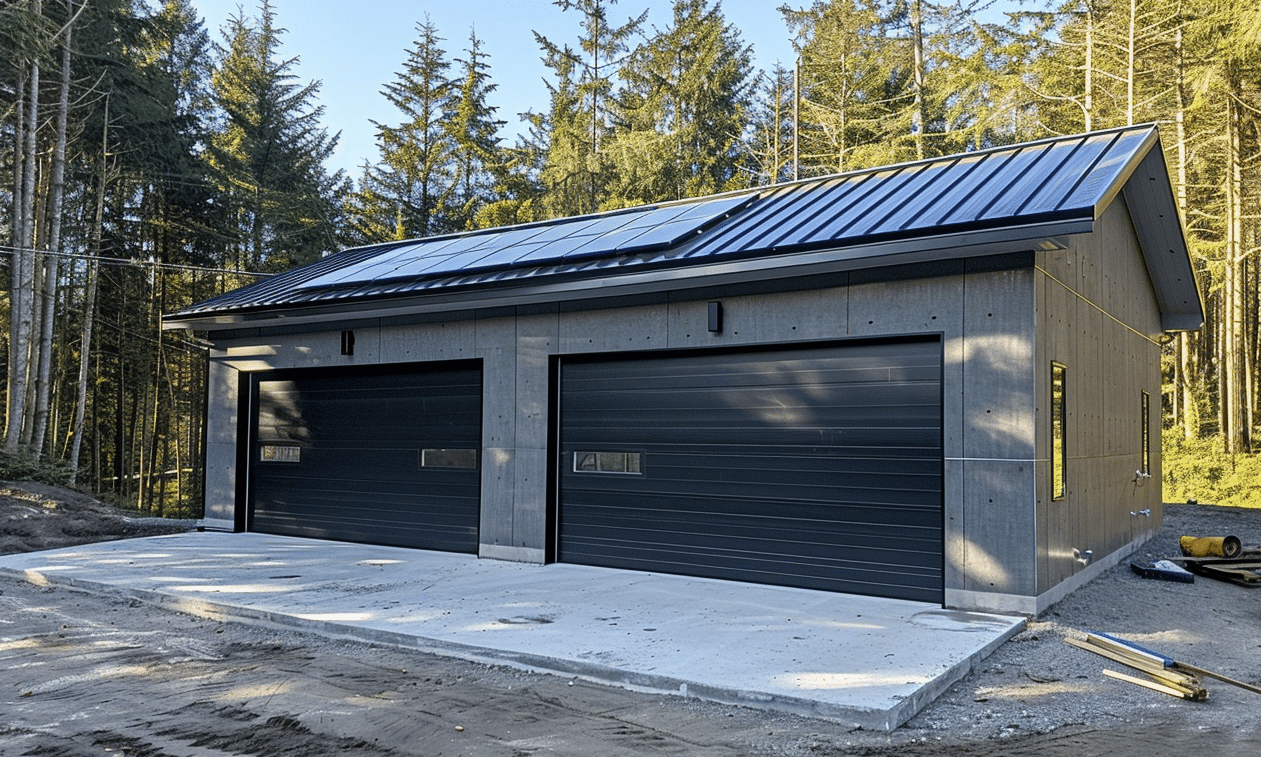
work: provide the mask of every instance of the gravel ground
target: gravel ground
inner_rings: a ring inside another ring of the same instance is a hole
[[[1146,757],[1202,752],[1253,757],[1261,752],[1260,695],[1207,679],[1208,700],[1187,702],[1101,675],[1122,667],[1063,642],[1093,630],[1119,634],[1174,658],[1261,686],[1261,590],[1201,578],[1191,585],[1143,579],[1131,573],[1128,559],[1053,607],[907,724],[891,734],[848,730],[830,722],[684,699],[631,692],[552,676],[438,658],[409,651],[207,619],[61,587],[40,587],[0,576],[0,755],[128,754],[161,757],[249,754],[473,755],[598,754],[761,755],[1004,755]],[[49,488],[0,484],[0,553],[183,530],[192,523],[128,519],[86,497]],[[1261,510],[1169,505],[1161,532],[1132,557],[1148,561],[1176,555],[1179,535],[1238,535],[1247,546],[1261,543]]]
[[[944,732],[965,739],[1003,739],[1026,733],[1045,733],[1070,726],[1104,729],[1174,722],[1196,730],[1242,730],[1261,737],[1255,712],[1261,705],[1261,696],[1207,678],[1203,682],[1211,694],[1205,702],[1187,702],[1102,676],[1102,668],[1131,673],[1122,666],[1068,645],[1064,637],[1084,638],[1087,631],[1101,631],[1119,635],[1178,660],[1255,685],[1261,685],[1261,590],[1199,577],[1191,584],[1144,579],[1134,574],[1127,559],[1050,609],[992,655],[978,671],[959,683],[906,725],[924,735]],[[1178,536],[1237,534],[1247,546],[1261,544],[1261,511],[1196,505],[1167,505],[1161,531],[1130,558],[1144,563],[1179,556]]]

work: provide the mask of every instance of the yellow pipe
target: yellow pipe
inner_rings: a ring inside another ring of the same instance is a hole
[[[1234,535],[1205,537],[1198,537],[1185,535],[1180,537],[1180,547],[1184,556],[1195,557],[1208,557],[1212,556],[1230,558],[1238,556],[1243,548],[1240,539]]]

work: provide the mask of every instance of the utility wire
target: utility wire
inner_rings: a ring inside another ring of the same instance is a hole
[[[89,253],[83,253],[41,250],[33,250],[12,246],[0,245],[0,254],[9,255],[24,251],[39,255],[52,256],[89,261],[94,260],[104,265],[136,266],[200,272],[221,273],[267,278],[277,274],[271,273],[257,272],[234,269],[218,268],[161,262],[131,258],[119,258],[93,255]]]

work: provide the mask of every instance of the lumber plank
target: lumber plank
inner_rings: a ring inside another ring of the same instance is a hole
[[[1152,681],[1142,679],[1107,669],[1103,669],[1104,675],[1176,697],[1196,701],[1201,701],[1207,697],[1207,691],[1203,689],[1195,691],[1190,691]]]

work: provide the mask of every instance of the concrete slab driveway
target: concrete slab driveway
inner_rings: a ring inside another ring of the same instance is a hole
[[[525,565],[444,553],[255,534],[193,532],[0,557],[0,570],[23,575],[30,581],[76,585],[221,619],[275,624],[464,658],[574,676],[609,684],[822,717],[863,728],[891,730],[902,724],[1024,625],[1024,618],[950,611],[930,604],[570,565]]]

